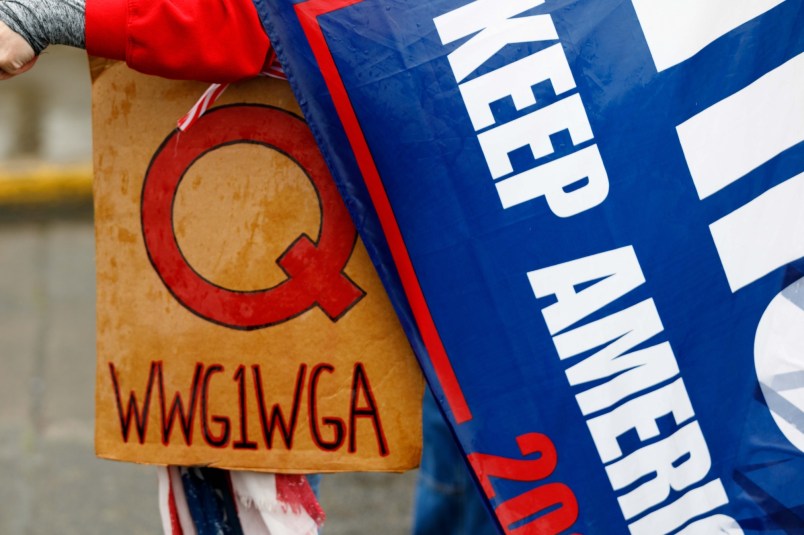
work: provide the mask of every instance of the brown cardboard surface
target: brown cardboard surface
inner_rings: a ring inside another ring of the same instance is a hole
[[[307,129],[300,135],[300,112],[286,82],[263,78],[231,86],[209,114],[186,133],[175,133],[176,121],[187,112],[206,88],[205,84],[169,81],[135,73],[122,64],[95,60],[92,65],[98,305],[97,324],[96,449],[99,457],[152,464],[200,465],[281,472],[402,471],[418,465],[421,439],[420,408],[423,383],[415,359],[361,241],[355,239],[351,222],[344,224],[342,200],[334,200],[322,177],[331,182]]]

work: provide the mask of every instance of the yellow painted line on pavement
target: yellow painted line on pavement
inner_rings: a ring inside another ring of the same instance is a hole
[[[84,165],[60,166],[41,164],[18,169],[0,169],[0,205],[27,205],[45,203],[54,203],[85,200],[91,199],[92,193],[92,168],[90,164]]]

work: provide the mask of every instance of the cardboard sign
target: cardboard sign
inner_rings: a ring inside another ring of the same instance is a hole
[[[175,125],[207,87],[201,84],[166,81],[134,73],[120,63],[93,63],[93,103],[98,294],[97,455],[112,459],[156,464],[199,465],[280,472],[401,471],[417,466],[420,454],[420,406],[423,383],[415,360],[394,312],[286,82],[262,79],[230,87],[219,104],[183,133]]]
[[[265,0],[256,3],[275,46],[341,190],[349,193],[353,215],[377,265],[396,265],[401,278],[387,278],[391,297],[410,306],[403,320],[426,373],[506,534],[799,533],[804,525],[804,326],[804,210],[804,12],[801,1],[555,0]]]

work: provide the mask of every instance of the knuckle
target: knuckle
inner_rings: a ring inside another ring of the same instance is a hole
[[[19,67],[17,66],[18,62],[12,54],[8,53],[0,53],[0,69],[10,72],[18,69]]]

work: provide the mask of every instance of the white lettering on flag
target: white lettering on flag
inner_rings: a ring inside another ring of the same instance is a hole
[[[715,40],[782,3],[785,0],[632,0],[656,67],[659,72],[674,66],[690,58]]]
[[[725,187],[785,150],[804,140],[804,54],[800,54],[740,91],[698,114],[677,127],[677,131],[698,195],[702,200]]]
[[[533,271],[527,274],[534,296],[538,299],[554,294],[557,301],[543,309],[542,313],[551,335],[556,335],[584,318],[618,299],[644,283],[645,279],[632,245],[604,252]],[[576,288],[592,281],[596,282],[580,290]]]
[[[703,480],[711,468],[711,458],[698,421],[693,421],[666,438],[643,447],[605,468],[614,490],[622,490],[645,478],[649,479],[617,499],[626,521],[664,502],[670,497],[671,491],[681,491]]]
[[[631,535],[652,535],[669,533],[682,526],[691,519],[715,509],[728,503],[728,498],[720,479],[716,479],[700,487],[693,489],[671,504],[652,513],[629,525],[629,531]],[[737,523],[732,519],[723,515],[715,515],[702,522],[697,522],[687,527],[682,533],[689,535],[710,535],[719,531],[707,531],[708,528],[726,526],[731,529],[725,533],[736,535],[744,533]]]
[[[712,469],[710,452],[669,342],[663,341],[644,347],[647,342],[663,332],[662,321],[651,298],[580,325],[575,325],[646,282],[633,248],[628,246],[532,271],[527,275],[536,299],[554,296],[556,301],[541,310],[560,360],[571,365],[565,371],[570,385],[576,387],[576,400],[586,420],[589,431],[612,488],[618,495],[618,503],[625,521],[636,519],[628,526],[632,534],[670,533],[682,527],[686,535],[708,534],[707,529],[729,528],[729,533],[742,534],[734,519],[714,512],[729,501],[718,478],[703,484]],[[641,443],[635,450],[631,446],[623,450],[622,436],[635,434]],[[658,423],[670,414],[677,427],[668,434]]]
[[[601,204],[607,197],[609,190],[608,176],[597,145],[595,144],[495,183],[503,208],[507,209],[543,196],[552,212],[557,216],[564,218],[574,216]],[[571,188],[582,183],[582,187]]]
[[[514,172],[509,153],[528,146],[535,161],[553,154],[555,149],[549,136],[567,130],[575,147],[593,139],[593,132],[580,95],[575,93],[508,121],[500,123],[492,112],[491,103],[510,99],[519,112],[537,104],[533,86],[549,80],[556,98],[575,88],[575,82],[564,51],[560,42],[464,82],[465,78],[510,44],[548,41],[559,39],[550,15],[520,16],[531,9],[542,4],[543,0],[477,0],[433,19],[434,23],[444,45],[472,36],[447,56],[467,112],[474,128],[492,178],[496,180]],[[497,184],[498,195],[505,210],[543,196],[554,216],[565,218],[579,214],[603,203],[609,192],[608,176],[596,144],[591,145],[532,168]]]
[[[551,46],[481,76],[465,82],[459,86],[464,101],[475,131],[479,131],[494,124],[495,120],[490,107],[491,104],[510,96],[516,108],[520,110],[537,103],[532,86],[550,79],[555,95],[559,95],[577,87],[561,44],[556,44]]]
[[[592,139],[593,135],[580,95],[576,93],[533,112],[480,134],[478,138],[482,150],[493,178],[497,179],[514,171],[509,156],[512,151],[528,146],[535,160],[553,154],[554,149],[550,136],[565,129],[569,132],[574,146]]]
[[[679,426],[696,417],[682,378],[674,382],[630,400],[612,411],[588,420],[587,424],[601,460],[607,464],[620,458],[623,454],[618,438],[627,432],[634,430],[641,442],[645,442],[660,436],[660,429],[656,419],[671,413],[675,422]]]
[[[464,79],[508,44],[552,40],[557,40],[558,36],[551,17],[547,15],[541,15],[513,18],[524,12],[544,3],[544,0],[478,0],[436,18],[434,22],[443,44],[448,44],[473,34],[477,34],[449,55],[448,59],[458,82]]]
[[[804,256],[804,212],[801,201],[804,197],[804,172],[773,188],[742,207],[710,225],[710,229],[731,290],[735,292],[774,270]]]

